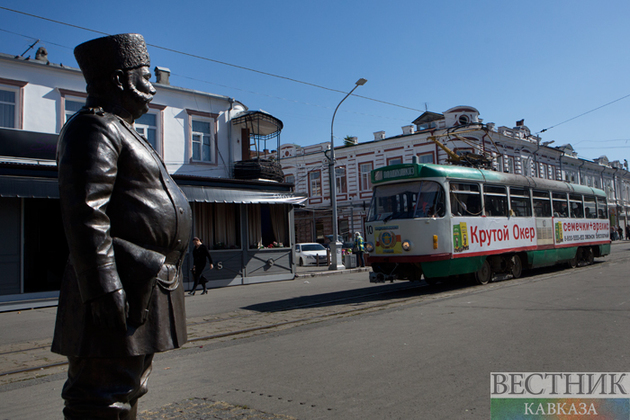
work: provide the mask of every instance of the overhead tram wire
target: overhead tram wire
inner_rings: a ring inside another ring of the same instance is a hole
[[[267,76],[329,91],[333,92],[346,94],[347,92],[300,80],[243,66],[229,63],[194,54],[189,53],[170,48],[147,43],[147,46],[182,55],[239,69],[256,73]],[[0,9],[19,14],[78,29],[106,36],[111,35],[105,32],[99,31],[57,20],[48,18],[33,14],[1,6]],[[353,94],[352,96],[363,99],[369,100],[375,102],[410,110],[418,112],[424,112],[422,110],[397,104],[360,95]]]
[[[546,128],[536,133],[536,135],[540,134],[558,126],[574,120],[588,114],[598,110],[615,103],[627,98],[630,97],[630,94],[628,94],[624,96],[612,101],[602,105],[590,110],[571,118],[559,123]]]

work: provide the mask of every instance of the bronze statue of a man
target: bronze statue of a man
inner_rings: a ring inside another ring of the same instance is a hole
[[[66,123],[60,134],[58,146],[58,164],[60,199],[63,221],[70,254],[61,289],[52,351],[67,356],[69,360],[68,379],[61,393],[65,401],[64,415],[66,419],[136,419],[137,399],[147,392],[147,382],[154,353],[180,347],[187,341],[181,266],[190,241],[191,227],[191,210],[185,197],[169,175],[163,162],[147,140],[138,134],[132,125],[134,121],[148,111],[149,103],[156,92],[150,82],[149,57],[143,37],[137,34],[122,34],[92,40],[75,47],[75,56],[86,80],[88,97],[85,106]]]

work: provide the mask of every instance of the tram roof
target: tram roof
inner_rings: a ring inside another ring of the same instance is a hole
[[[584,186],[561,181],[555,181],[526,176],[452,165],[422,164],[411,163],[387,166],[373,170],[371,178],[373,184],[407,181],[422,178],[444,178],[456,180],[476,181],[514,186],[530,187],[539,189],[571,192],[606,197],[605,192],[599,189]]]

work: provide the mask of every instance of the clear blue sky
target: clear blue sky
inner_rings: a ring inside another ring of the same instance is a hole
[[[408,125],[426,109],[439,113],[458,105],[476,106],[485,122],[511,127],[522,118],[533,133],[552,127],[541,135],[543,141],[555,140],[554,146],[571,143],[582,158],[593,159],[605,154],[612,160],[630,159],[630,96],[573,120],[564,122],[630,94],[630,56],[627,45],[630,38],[630,2],[626,0],[584,1],[531,0],[526,2],[506,1],[376,1],[372,0],[264,1],[169,1],[135,2],[114,0],[102,2],[0,0],[0,6],[110,34],[136,31],[144,35],[147,43],[341,91],[349,91],[361,76],[369,81],[354,92],[377,101],[350,96],[342,105],[335,120],[335,144],[340,145],[346,135],[357,136],[360,142],[372,140],[373,132],[384,130],[388,136],[402,134],[401,126]],[[344,94],[150,47],[152,64],[171,68],[171,84],[233,97],[253,109],[264,109],[283,121],[282,143],[313,144],[329,140],[332,113]],[[77,67],[71,50],[78,44],[101,35],[0,9],[0,52],[21,55],[36,38],[48,48],[50,61]]]

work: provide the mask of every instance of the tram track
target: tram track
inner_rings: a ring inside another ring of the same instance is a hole
[[[447,298],[460,294],[481,292],[491,287],[501,287],[536,281],[570,274],[570,270],[554,269],[532,270],[529,276],[509,281],[499,280],[484,286],[462,287],[462,283],[455,283],[430,287],[425,282],[403,284],[392,289],[353,294],[301,304],[282,306],[267,305],[265,309],[254,310],[246,308],[214,315],[189,319],[187,323],[189,339],[182,349],[197,347],[201,343],[233,339],[238,339],[327,320],[373,312],[426,300],[435,300]],[[55,373],[49,371],[67,366],[66,357],[50,353],[50,340],[44,340],[31,347],[7,349],[0,348],[0,385]],[[577,269],[582,270],[599,269],[609,264],[630,263],[630,257],[622,256]],[[430,293],[417,292],[430,289]]]
[[[385,307],[406,300],[413,299],[416,295],[408,296],[409,292],[427,287],[424,283],[409,283],[409,285],[389,290],[380,290],[376,292],[353,294],[342,297],[295,305],[273,308],[266,311],[257,311],[242,309],[231,312],[217,314],[213,316],[190,319],[187,324],[189,336],[188,341],[182,348],[196,347],[200,342],[209,342],[224,339],[247,336],[333,318]],[[67,365],[66,357],[49,352],[51,340],[47,340],[43,345],[3,350],[0,347],[0,385],[12,382],[34,378],[28,374],[39,373],[36,377],[47,374],[48,369],[63,367]],[[361,303],[371,298],[403,293],[403,297],[378,303]],[[253,325],[244,329],[240,326],[248,323]],[[354,302],[358,302],[358,306],[346,308]],[[345,309],[334,309],[345,306]]]

